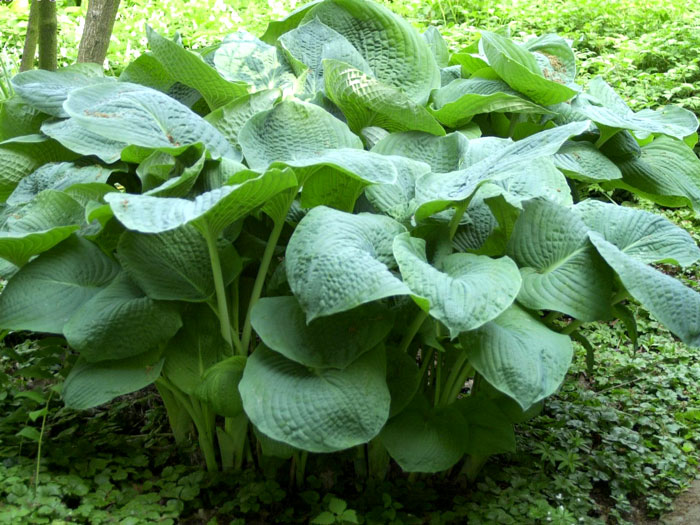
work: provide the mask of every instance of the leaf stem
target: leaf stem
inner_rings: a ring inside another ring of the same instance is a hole
[[[416,316],[406,332],[405,333],[399,346],[400,353],[405,353],[408,349],[416,334],[417,334],[426,318],[428,317],[428,313],[421,310]]]
[[[562,329],[559,333],[563,335],[568,335],[572,333],[578,329],[578,328],[584,324],[584,322],[580,320],[574,320],[568,325]]]
[[[226,291],[224,284],[223,275],[217,245],[217,238],[208,227],[203,227],[201,231],[206,241],[210,258],[211,266],[214,280],[221,331],[222,336],[229,346],[235,348],[237,354],[242,354],[241,347],[239,339],[236,333],[235,344],[231,328],[227,302]]]
[[[446,387],[443,391],[442,397],[440,401],[440,405],[443,406],[447,405],[456,398],[466,381],[466,377],[473,372],[473,368],[468,363],[467,351],[461,350],[446,381]]]
[[[44,408],[44,411],[42,419],[41,430],[39,436],[37,452],[36,467],[35,472],[34,493],[36,497],[36,494],[38,489],[39,481],[41,458],[43,438],[45,432],[45,428],[49,405],[51,401],[54,392],[53,389],[50,393]]]
[[[451,242],[454,237],[462,218],[468,207],[469,203],[469,199],[459,203],[456,207],[454,215],[449,224],[449,238]]]
[[[268,240],[253,288],[246,316],[244,323],[241,342],[244,354],[249,346],[252,334],[251,317],[252,309],[260,298],[269,267],[281,232],[284,225],[284,221],[279,221],[274,227]]]

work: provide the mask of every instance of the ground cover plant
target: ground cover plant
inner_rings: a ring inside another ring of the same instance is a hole
[[[63,335],[80,356],[65,380],[62,395],[68,406],[86,409],[155,382],[164,400],[176,439],[182,442],[193,423],[209,469],[236,468],[274,456],[291,459],[297,481],[302,480],[309,452],[334,452],[358,446],[357,472],[382,479],[392,459],[407,472],[461,471],[472,479],[490,455],[514,449],[513,424],[533,415],[562,382],[574,353],[570,337],[591,348],[580,328],[583,323],[619,317],[635,339],[635,321],[625,303],[632,296],[687,344],[697,345],[697,293],[653,267],[651,263],[693,264],[699,251],[689,235],[658,215],[590,199],[577,202],[589,185],[623,189],[667,206],[698,206],[695,116],[679,107],[633,112],[600,77],[583,90],[575,84],[575,57],[567,41],[551,34],[519,44],[497,33],[483,32],[479,41],[451,56],[436,29],[421,34],[388,11],[366,1],[324,2],[309,5],[282,22],[271,23],[261,40],[239,31],[197,56],[150,29],[150,51],[128,66],[117,82],[90,65],[16,75],[11,83],[16,95],[3,104],[1,150],[12,170],[2,174],[3,226],[0,248],[9,282],[0,299],[0,327]]]

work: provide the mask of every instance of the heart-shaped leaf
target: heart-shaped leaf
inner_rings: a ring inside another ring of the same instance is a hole
[[[249,358],[239,388],[246,414],[258,429],[271,438],[310,452],[331,452],[348,448],[367,442],[378,434],[389,416],[390,398],[386,382],[386,360],[383,347],[367,352],[343,370],[331,368],[313,369],[290,360],[264,346],[259,346]]]

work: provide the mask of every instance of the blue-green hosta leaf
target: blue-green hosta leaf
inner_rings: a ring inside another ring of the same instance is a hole
[[[35,171],[43,165],[47,163],[62,160],[73,160],[77,156],[63,148],[60,144],[44,137],[39,142],[5,142],[0,144],[0,202],[5,202],[22,179]],[[11,139],[17,141],[22,138]]]
[[[149,195],[163,197],[187,197],[190,193],[205,165],[206,157],[204,153],[190,166],[186,166],[182,163],[178,163],[172,177],[154,188],[143,192],[144,195]],[[221,160],[228,160],[225,157]]]
[[[247,360],[245,356],[233,356],[215,364],[205,372],[201,383],[195,391],[194,395],[211,407],[214,413],[226,417],[235,417],[243,413],[243,404],[238,388]]]
[[[186,50],[176,43],[163,37],[147,25],[146,32],[150,47],[154,55],[163,65],[166,70],[175,80],[193,88],[200,92],[212,110],[224,105],[229,102],[248,93],[248,85],[242,82],[232,83],[225,79],[211,66],[199,56]]]
[[[18,95],[15,95],[0,101],[0,141],[20,136],[34,134],[39,132],[42,122],[49,117],[26,102]]]
[[[440,124],[427,110],[424,106],[415,102],[399,89],[391,85],[383,83],[375,78],[344,62],[332,59],[323,59],[326,96],[339,107],[347,119],[350,128],[358,134],[364,127],[377,126],[392,131],[403,131],[414,130],[423,131],[436,135],[444,135],[445,131]]]
[[[369,441],[377,435],[388,418],[390,405],[390,397],[386,382],[386,356],[382,346],[365,353],[344,369],[311,369],[293,361],[261,345],[249,358],[239,387],[245,411],[253,424],[262,432],[271,438],[310,452],[331,452],[352,447]]]
[[[31,201],[42,191],[48,189],[62,191],[76,184],[95,183],[106,183],[111,174],[121,170],[123,166],[107,167],[95,164],[89,165],[81,165],[71,162],[47,163],[21,180],[13,192],[7,200],[7,204],[12,205],[22,204]]]
[[[558,311],[584,321],[592,321],[611,317],[610,300],[612,289],[612,274],[588,240],[587,233],[589,229],[574,211],[541,198],[529,202],[516,223],[507,249],[508,255],[512,257],[521,269],[523,284],[517,300],[530,309],[544,309]]]
[[[49,71],[41,69],[25,71],[12,78],[11,83],[17,93],[27,102],[39,110],[52,116],[64,118],[68,116],[63,107],[64,102],[72,91],[89,85],[114,82],[113,78],[105,77],[101,67],[90,67],[96,64],[76,64],[75,66],[55,71]],[[77,70],[76,66],[81,66]]]
[[[576,78],[576,58],[573,50],[565,39],[555,34],[546,34],[537,38],[531,39],[525,42],[522,46],[532,52],[545,78],[558,83],[568,85],[575,89],[573,85]]]
[[[682,141],[667,137],[658,137],[649,144],[644,146],[641,150],[641,155],[637,158],[618,163],[623,179],[612,181],[611,185],[624,188],[662,205],[675,207],[690,205],[695,211],[700,211],[700,161],[692,150]]]
[[[114,279],[120,270],[119,266],[109,258],[94,244],[86,240],[73,236],[38,257],[23,267],[6,286],[0,297],[0,327],[18,330],[29,330],[37,332],[62,333],[64,324],[69,320],[73,313]]]
[[[110,401],[118,396],[137,391],[153,383],[160,375],[163,363],[157,351],[142,354],[123,359],[104,361],[97,363],[88,362],[83,359],[79,359],[71,370],[62,387],[62,396],[66,407],[77,410],[83,410],[95,407]]]
[[[478,71],[482,72],[490,69],[486,59],[485,55],[478,53],[478,42],[477,42],[473,49],[468,49],[462,52],[451,55],[450,60],[450,64],[460,68],[460,77],[468,78]]]
[[[513,261],[506,257],[494,260],[489,257],[462,253],[449,255],[441,260],[440,269],[434,267],[427,260],[424,240],[411,237],[408,232],[395,237],[393,245],[394,257],[398,263],[404,282],[408,285],[418,304],[446,326],[450,331],[451,336],[455,337],[461,332],[475,329],[498,316],[515,301],[521,284],[521,278],[517,267]]]
[[[364,353],[375,347],[387,336],[393,325],[393,317],[388,310],[375,303],[359,307],[349,311],[317,319],[307,325],[306,316],[296,299],[291,296],[261,298],[252,310],[252,325],[258,335],[266,346],[303,365],[315,368],[331,368],[344,369]]]
[[[371,126],[364,128],[360,131],[360,135],[362,138],[366,148],[370,150],[380,141],[388,136],[389,132],[380,127],[374,126]]]
[[[563,102],[570,99],[576,95],[577,91],[571,87],[558,82],[556,76],[550,80],[546,78],[533,53],[515,43],[509,39],[495,33],[481,31],[482,37],[479,43],[488,59],[489,64],[496,72],[511,88],[524,94],[536,103],[546,106]]]
[[[460,78],[461,78],[461,66],[456,65],[442,68],[441,69],[441,87],[445,87],[452,82]]]
[[[166,93],[176,84],[175,78],[168,72],[160,61],[151,53],[144,53],[129,63],[119,76],[119,81],[137,84],[149,87],[157,90]]]
[[[111,164],[120,160],[122,151],[129,145],[119,140],[109,139],[86,129],[79,124],[75,119],[70,118],[68,119],[50,122],[44,122],[41,128],[42,133],[52,138],[70,150],[83,155],[94,155],[107,164]]]
[[[597,124],[601,124],[610,128],[625,129],[644,134],[657,133],[668,135],[680,139],[695,132],[698,128],[698,118],[690,111],[677,106],[665,106],[658,110],[645,109],[635,113],[631,110],[620,96],[600,77],[596,77],[589,83],[586,94],[577,97],[572,105],[574,109],[582,113]]]
[[[462,346],[469,353],[470,363],[492,386],[514,399],[526,410],[538,401],[554,393],[563,380],[570,365],[573,354],[573,348],[569,337],[552,331],[519,307],[514,305],[495,320],[477,330],[463,333],[460,338]]]
[[[322,22],[344,36],[362,55],[371,69],[374,77],[383,85],[394,88],[406,95],[407,99],[419,105],[424,105],[427,101],[431,91],[440,86],[440,72],[429,45],[411,25],[382,5],[365,0],[329,0],[318,5],[306,15],[305,21],[316,17]]]
[[[376,153],[406,157],[429,164],[433,173],[443,173],[460,170],[464,167],[465,157],[469,148],[469,141],[461,133],[453,133],[443,136],[436,136],[429,133],[414,131],[393,133],[380,140],[371,150]]]
[[[150,155],[141,162],[136,168],[136,174],[139,178],[141,182],[141,190],[145,193],[154,188],[159,186],[172,177],[172,174],[181,163],[177,158],[169,153],[158,151],[153,151]]]
[[[380,440],[391,456],[405,472],[438,472],[448,469],[458,462],[464,454],[466,442],[469,438],[469,428],[456,405],[452,405],[442,408],[432,408],[424,395],[419,395],[400,413],[389,421],[380,434]]]
[[[194,226],[184,225],[175,229],[156,234],[146,234],[128,231],[124,232],[119,240],[118,251],[118,258],[124,269],[129,275],[151,298],[160,300],[205,301],[214,295],[215,290],[212,271],[206,241]],[[242,262],[229,242],[219,247],[219,255],[227,285],[240,273]]]
[[[504,144],[502,140],[494,140],[490,138],[470,142],[465,161],[466,169],[444,174],[428,174],[417,181],[416,194],[420,206],[416,214],[417,220],[422,220],[449,207],[454,203],[470,199],[476,190],[487,181],[504,180],[523,173],[522,165],[555,154],[568,139],[583,132],[589,128],[589,121],[577,122],[543,131],[508,145]],[[479,144],[472,153],[472,142]]]
[[[398,174],[394,183],[380,183],[371,185],[365,189],[365,196],[376,209],[402,223],[407,223],[416,211],[417,205],[415,199],[415,188],[416,180],[431,171],[430,166],[424,162],[415,161],[403,156],[392,155],[388,157],[394,165]]]
[[[223,134],[230,144],[238,145],[238,136],[245,123],[256,114],[265,111],[272,109],[274,103],[278,100],[282,93],[279,89],[271,89],[269,90],[263,90],[240,97],[208,114],[204,118]]]
[[[299,7],[293,11],[284,19],[269,22],[265,32],[261,38],[263,42],[273,45],[277,42],[279,37],[289,31],[297,27],[302,21],[308,12],[315,6],[325,0],[314,0]]]
[[[82,206],[67,194],[51,190],[46,190],[40,194],[31,202],[12,210],[11,214],[0,231],[0,256],[17,266],[23,266],[33,256],[48,250],[65,239],[84,223],[84,211]]]
[[[700,257],[700,250],[687,232],[662,216],[641,210],[592,200],[586,200],[576,205],[576,209],[581,215],[587,226],[601,235],[625,254],[644,263],[673,263],[685,267],[694,264]]]
[[[587,182],[598,182],[623,178],[620,170],[609,158],[602,153],[591,143],[584,141],[568,141],[562,147],[553,157],[554,164],[565,173],[568,177]]]
[[[432,96],[432,114],[444,125],[454,128],[461,127],[470,121],[475,114],[498,112],[502,113],[509,112],[525,114],[550,114],[548,109],[527,99],[512,89],[502,80],[473,77],[468,79],[458,79],[435,91]]]
[[[93,362],[131,357],[153,349],[170,339],[183,326],[178,308],[174,303],[155,301],[149,298],[130,280],[126,274],[122,273],[75,311],[63,328],[63,332],[70,346],[79,351],[87,361]]]
[[[395,265],[392,250],[394,236],[406,231],[404,227],[389,217],[365,213],[354,215],[319,206],[311,210],[298,225],[288,244],[286,252],[286,271],[291,289],[306,313],[308,323],[317,317],[339,313],[382,298],[410,293],[410,289],[391,272]]]
[[[122,83],[96,85],[73,91],[64,104],[64,109],[81,126],[108,139],[120,141],[147,148],[180,151],[191,145],[202,143],[213,156],[218,157],[226,156],[240,161],[240,154],[230,145],[219,131],[187,107],[168,96],[155,90],[134,84]]]
[[[456,405],[459,409],[469,429],[468,436],[464,448],[466,453],[478,457],[482,457],[509,452],[515,452],[516,442],[513,424],[501,408],[496,400],[477,395],[470,395],[458,401]]]
[[[322,60],[328,58],[336,59],[347,63],[366,73],[371,74],[371,68],[356,48],[341,34],[314,18],[314,19],[286,33],[280,37],[279,42],[284,53],[291,59],[290,61],[299,63],[298,76],[303,73],[302,68],[310,70],[307,79],[307,87],[310,93],[324,90],[323,69]]]
[[[291,88],[296,81],[296,77],[284,59],[278,56],[279,52],[276,47],[264,43],[246,31],[240,30],[235,33],[227,36],[214,54],[213,62],[216,69],[222,77],[231,82],[244,82],[252,86],[254,91],[276,88]]]
[[[438,67],[443,68],[447,67],[450,59],[450,53],[447,44],[437,28],[433,26],[429,26],[422,35],[423,38],[427,43],[434,57]]]
[[[130,194],[110,194],[105,196],[105,200],[112,208],[115,215],[128,229],[145,233],[161,233],[189,223],[199,227],[205,227],[218,234],[235,221],[244,217],[282,191],[297,185],[295,175],[289,170],[282,171],[274,169],[261,174],[250,172],[252,177],[238,184],[222,187],[199,195],[193,200]]]
[[[337,119],[321,108],[315,105],[295,100],[286,100],[276,105],[273,109],[258,113],[248,120],[239,133],[239,142],[248,165],[254,169],[264,169],[272,163],[313,159],[325,150],[341,148],[351,148],[362,149],[362,143],[359,137],[353,134],[344,123]]]
[[[628,255],[597,233],[591,231],[588,235],[598,251],[609,265],[615,270],[626,290],[647,310],[685,343],[695,347],[700,346],[700,294],[673,278],[647,265],[635,257]]]
[[[193,306],[183,313],[183,327],[166,343],[163,355],[165,362],[163,369],[163,376],[175,386],[187,395],[192,395],[200,384],[206,371],[224,358],[230,354],[230,347],[221,335],[219,320],[208,305],[202,304]]]

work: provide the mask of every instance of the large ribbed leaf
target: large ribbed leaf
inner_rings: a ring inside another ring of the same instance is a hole
[[[120,270],[118,265],[101,252],[99,248],[90,242],[76,237],[71,237],[24,266],[8,283],[0,297],[0,327],[18,330],[29,330],[38,332],[61,333],[64,325],[68,321],[75,311],[113,280]]]
[[[612,181],[612,185],[624,188],[660,204],[668,206],[685,206],[690,205],[695,211],[700,211],[700,161],[692,150],[683,141],[667,137],[659,137],[641,149],[641,155],[637,158],[629,159],[618,164],[623,176],[621,180]]]
[[[50,115],[64,118],[68,116],[63,108],[63,104],[71,91],[91,85],[110,82],[114,83],[114,78],[105,77],[102,68],[96,64],[77,64],[71,67],[54,71],[41,69],[25,71],[12,78],[11,83],[17,93],[27,102],[39,110]]]
[[[458,170],[464,168],[465,157],[469,148],[469,141],[460,133],[453,133],[443,136],[436,136],[425,132],[409,131],[410,132],[393,133],[380,140],[372,149],[373,152],[389,155],[395,155],[409,158],[429,164],[434,173],[444,173]]]
[[[362,143],[359,137],[353,134],[345,124],[318,106],[298,101],[289,100],[280,103],[270,110],[258,113],[248,120],[239,133],[239,142],[248,165],[254,169],[264,169],[273,162],[282,162],[312,159],[325,150],[341,148],[351,148],[362,149]]]
[[[551,111],[527,99],[512,89],[502,80],[473,77],[468,79],[457,79],[445,86],[435,91],[432,96],[433,108],[432,114],[444,125],[454,128],[461,127],[470,121],[475,114],[498,112],[502,113],[509,112],[525,114],[547,114]]]
[[[364,213],[354,215],[319,206],[311,210],[298,225],[288,244],[286,252],[286,271],[290,286],[310,321],[318,317],[346,311],[362,304],[386,297],[411,293],[408,287],[392,274],[391,269],[395,267],[392,251],[393,240],[395,236],[405,231],[404,227],[388,217]]]
[[[214,157],[226,156],[240,161],[240,155],[215,128],[187,107],[174,99],[156,90],[135,84],[123,83],[112,83],[93,86],[73,91],[64,104],[64,109],[79,125],[110,140],[122,141],[130,144],[147,148],[181,151],[188,146],[202,143]]]
[[[194,392],[195,396],[209,406],[214,413],[230,418],[242,414],[243,410],[242,400],[238,388],[247,360],[245,356],[232,356],[216,363],[205,372],[201,383]]]
[[[658,110],[645,109],[635,113],[631,110],[620,96],[600,77],[596,77],[589,83],[586,94],[576,98],[572,107],[596,123],[612,128],[626,129],[637,132],[646,133],[659,133],[680,139],[695,132],[698,127],[698,118],[690,111],[677,106],[665,106]]]
[[[314,0],[297,8],[284,19],[269,22],[267,29],[261,38],[262,41],[267,43],[273,45],[277,42],[278,38],[282,35],[298,26],[306,15],[314,6],[323,1],[324,0]]]
[[[333,368],[344,369],[365,352],[373,348],[383,340],[392,328],[393,317],[388,310],[375,303],[362,306],[349,311],[317,319],[307,325],[305,314],[293,296],[261,298],[255,305],[252,312],[252,325],[258,335],[266,346],[303,365],[315,368]]]
[[[371,69],[369,65],[355,47],[341,34],[314,18],[313,20],[290,31],[281,36],[279,42],[284,52],[290,59],[293,65],[298,64],[297,74],[301,75],[305,70],[309,71],[306,83],[309,92],[313,93],[324,90],[323,68],[322,60],[326,58],[336,59],[347,63],[366,73],[371,74]]]
[[[480,45],[488,60],[489,64],[496,72],[511,88],[526,95],[535,102],[545,106],[559,103],[570,99],[577,94],[576,90],[562,83],[556,77],[551,80],[546,78],[534,54],[505,37],[483,30]]]
[[[618,167],[606,156],[602,153],[591,143],[584,141],[568,141],[562,147],[553,157],[554,164],[565,173],[568,177],[587,182],[593,182],[608,181],[622,178],[622,175]]]
[[[186,394],[191,395],[201,383],[206,370],[230,354],[230,347],[222,337],[219,320],[208,305],[194,305],[183,314],[183,326],[172,339],[167,342],[163,355],[165,362],[163,369],[163,376],[175,386]]]
[[[65,150],[61,145],[54,141],[36,136],[36,140],[20,142],[21,137],[0,144],[0,202],[4,202],[10,195],[21,180],[46,163],[61,160],[72,160],[77,156]]]
[[[118,258],[126,272],[152,299],[164,300],[204,301],[210,298],[215,291],[209,253],[205,239],[194,226],[186,225],[157,234],[146,234],[128,231],[121,235],[118,247]],[[220,247],[219,256],[227,284],[237,276],[241,269],[241,262],[230,243]]]
[[[316,18],[342,35],[357,49],[367,62],[377,80],[383,84],[394,88],[400,91],[417,104],[426,104],[431,90],[440,86],[440,72],[429,46],[417,31],[405,20],[392,13],[389,9],[379,4],[365,0],[327,0],[314,8],[306,15],[305,20]]]
[[[530,309],[544,309],[558,311],[584,321],[593,321],[610,317],[610,299],[612,291],[612,274],[590,243],[587,237],[588,228],[573,210],[539,198],[528,203],[515,225],[507,250],[508,254],[513,258],[521,269],[523,284],[517,300]]]
[[[116,171],[121,170],[122,166],[107,167],[95,164],[89,165],[80,165],[67,162],[45,164],[27,177],[23,178],[7,200],[8,205],[14,205],[29,202],[42,191],[48,189],[62,191],[76,184],[97,183],[106,183],[110,175]]]
[[[524,410],[555,392],[563,380],[570,365],[573,354],[573,348],[569,337],[551,331],[543,324],[518,307],[514,305],[495,320],[474,331],[463,333],[460,338],[463,348],[469,353],[470,363],[492,386],[516,400]]]
[[[150,47],[154,55],[163,65],[168,73],[176,80],[199,91],[213,110],[241,96],[246,95],[248,86],[243,82],[233,83],[226,80],[212,67],[199,56],[186,50],[176,43],[161,36],[147,25],[146,32]]]
[[[90,363],[83,359],[79,359],[71,370],[63,385],[61,393],[66,406],[71,409],[82,410],[88,409],[110,401],[116,397],[139,390],[153,383],[160,375],[163,363],[158,351],[154,351],[123,359]]]
[[[11,214],[0,231],[0,256],[18,266],[24,265],[30,258],[51,248],[66,238],[84,223],[84,211],[82,206],[72,198],[66,194],[51,190],[46,190],[40,194],[31,202],[13,210]]]
[[[546,34],[539,37],[531,39],[523,43],[523,47],[529,50],[535,58],[545,78],[552,81],[562,84],[570,85],[574,83],[576,75],[576,58],[573,50],[567,41],[563,38],[554,34]]]
[[[205,119],[221,132],[224,136],[231,144],[238,145],[238,135],[243,126],[251,117],[260,112],[270,110],[274,103],[281,95],[281,91],[277,89],[271,89],[261,91],[240,97],[208,114]]]
[[[629,293],[643,305],[647,310],[685,343],[692,346],[700,346],[700,294],[673,278],[647,265],[636,258],[626,254],[596,232],[592,232],[588,235],[598,251],[618,275],[622,283]]]
[[[397,177],[394,183],[382,183],[371,185],[365,189],[365,195],[372,205],[378,210],[403,223],[409,221],[415,212],[417,205],[415,199],[415,185],[418,178],[430,172],[430,166],[424,162],[414,161],[402,156],[389,156],[397,172]]]
[[[274,439],[311,452],[331,452],[348,448],[367,442],[377,435],[388,418],[390,405],[390,397],[386,382],[386,359],[383,347],[367,352],[343,370],[331,368],[313,369],[290,360],[278,353],[261,346],[249,358],[239,387],[245,411],[252,422],[261,432]]]
[[[487,181],[504,180],[522,173],[524,164],[556,153],[569,137],[580,134],[589,128],[589,121],[576,122],[537,133],[509,145],[500,140],[480,139],[477,143],[484,147],[475,148],[474,154],[468,155],[472,148],[471,141],[465,162],[468,168],[444,174],[428,174],[417,181],[416,190],[417,199],[421,205],[415,216],[420,220],[448,208],[454,203],[469,199],[479,187]]]
[[[423,131],[436,135],[445,135],[444,130],[440,124],[427,110],[424,106],[415,102],[399,89],[391,85],[383,83],[375,78],[344,62],[327,58],[323,62],[326,95],[341,109],[347,120],[350,129],[357,133],[363,128],[376,125],[389,131],[403,131],[414,130]]]
[[[445,41],[437,28],[433,26],[429,26],[422,35],[423,38],[427,43],[436,61],[437,65],[441,68],[446,68],[449,62],[450,54],[446,41]]]
[[[451,336],[455,337],[461,332],[475,329],[498,316],[515,300],[521,285],[521,278],[517,267],[510,258],[493,259],[489,257],[462,253],[448,255],[440,261],[440,269],[434,267],[427,260],[424,240],[411,237],[408,232],[394,238],[393,248],[404,282],[408,285],[418,304],[446,326],[450,331]]]
[[[0,101],[0,142],[15,137],[38,133],[42,123],[48,116],[26,102],[19,95],[15,95]]]
[[[252,86],[254,91],[275,88],[285,88],[292,87],[296,80],[294,73],[276,48],[261,41],[245,30],[240,30],[235,33],[227,36],[214,54],[213,62],[216,69],[226,80],[233,82],[244,82]]]
[[[463,456],[469,435],[469,428],[456,405],[451,405],[438,409],[431,407],[424,395],[419,395],[400,413],[389,421],[380,434],[380,440],[391,456],[405,472],[438,472],[450,468]]]
[[[63,328],[63,332],[69,344],[81,353],[82,357],[91,362],[127,358],[151,350],[171,338],[178,330],[182,324],[178,308],[174,303],[155,301],[147,297],[123,272],[106,287],[77,309]]]
[[[86,129],[79,124],[75,119],[69,118],[69,119],[50,122],[44,122],[41,128],[42,133],[52,138],[70,150],[83,155],[94,155],[104,162],[110,164],[118,161],[121,157],[121,152],[129,145],[119,140],[109,139]]]
[[[700,250],[687,232],[662,216],[641,210],[593,200],[586,200],[576,205],[576,210],[581,213],[583,220],[589,228],[599,233],[607,240],[627,255],[645,263],[674,263],[685,267],[694,264],[700,257]]]
[[[158,197],[130,194],[109,194],[104,198],[112,208],[116,217],[129,229],[145,233],[161,233],[192,222],[197,226],[204,226],[217,234],[237,220],[244,217],[255,209],[261,206],[278,193],[296,185],[296,179],[290,170],[281,171],[273,169],[260,175],[252,173],[252,177],[239,184],[223,187],[201,194],[191,201],[185,199]]]
[[[144,53],[129,63],[119,76],[119,81],[132,83],[150,87],[159,91],[166,93],[176,84],[174,77],[168,73],[162,63],[151,53]]]

